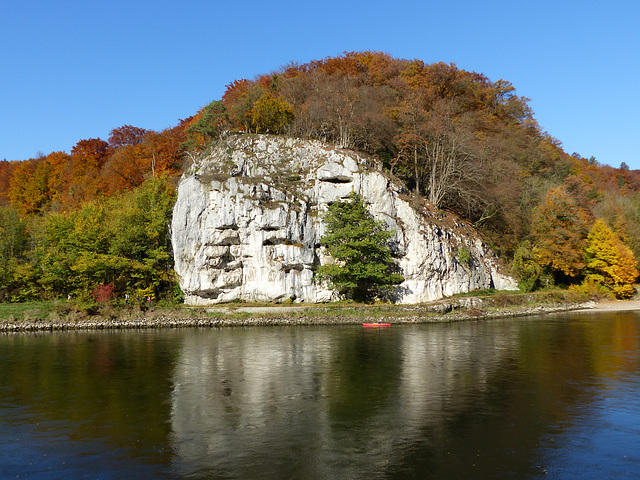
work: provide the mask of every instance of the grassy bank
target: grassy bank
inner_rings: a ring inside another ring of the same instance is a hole
[[[448,298],[426,304],[410,305],[376,304],[361,304],[350,302],[342,302],[327,304],[271,304],[235,303],[205,307],[195,307],[183,305],[143,305],[105,304],[80,309],[72,303],[63,301],[10,304],[0,304],[0,330],[5,332],[18,331],[112,328],[146,328],[203,326],[294,325],[327,324],[354,324],[371,321],[383,321],[393,323],[420,323],[447,322],[539,314],[586,307],[591,299],[586,296],[567,291],[540,292],[532,294],[505,292],[483,291]]]

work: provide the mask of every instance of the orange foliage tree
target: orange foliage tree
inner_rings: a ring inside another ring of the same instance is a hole
[[[71,157],[63,152],[52,152],[51,154],[34,159],[17,163],[10,176],[7,196],[11,204],[19,210],[22,215],[27,215],[46,211],[59,203],[65,187],[65,173],[69,166]]]
[[[48,205],[49,201],[47,175],[47,165],[43,158],[21,162],[14,170],[10,180],[8,195],[11,204],[18,209],[22,216],[40,212]]]
[[[124,125],[124,126],[117,128],[111,130],[108,140],[109,146],[113,149],[125,146],[133,146],[138,145],[143,142],[145,136],[149,131],[145,129],[128,125]]]
[[[71,208],[76,208],[80,206],[85,202],[97,198],[106,191],[101,174],[102,168],[107,161],[112,151],[108,143],[98,138],[94,139],[81,140],[71,149],[71,161],[69,167],[65,173],[65,177],[66,189],[64,203]]]
[[[587,213],[571,198],[563,187],[549,189],[542,204],[535,209],[532,227],[532,233],[534,240],[534,254],[537,261],[543,266],[548,266],[554,271],[574,279],[580,275],[585,267],[584,256],[589,222]]]
[[[0,205],[8,205],[9,201],[9,188],[11,177],[15,168],[21,163],[17,161],[10,161],[2,160],[0,163]]]
[[[72,149],[70,154],[74,157],[73,174],[77,176],[82,176],[89,172],[94,173],[99,171],[106,161],[111,151],[110,145],[106,142],[98,138],[94,139],[80,140]]]

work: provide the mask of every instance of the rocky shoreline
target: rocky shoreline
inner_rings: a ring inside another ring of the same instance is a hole
[[[202,316],[202,312],[197,316],[173,315],[160,312],[153,314],[147,313],[125,319],[99,317],[74,320],[61,318],[56,320],[0,320],[0,333],[33,332],[85,330],[167,328],[204,328],[268,326],[341,325],[356,325],[372,322],[399,324],[444,323],[540,315],[559,312],[593,309],[599,304],[592,302],[544,304],[534,306],[511,306],[500,308],[481,309],[472,307],[473,301],[466,300],[471,306],[463,309],[450,308],[447,312],[434,312],[433,306],[397,309],[397,313],[384,312],[378,315],[367,315],[365,309],[358,313],[350,308],[348,314],[341,315],[339,310],[327,308],[307,308],[273,314],[268,312],[271,307],[264,307],[262,313],[248,314],[234,311],[215,317]],[[434,310],[443,310],[441,305]],[[446,311],[452,305],[447,303]]]

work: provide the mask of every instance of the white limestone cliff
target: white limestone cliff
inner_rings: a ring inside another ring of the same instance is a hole
[[[202,305],[238,300],[253,301],[271,301],[324,302],[337,299],[336,293],[312,281],[314,267],[331,260],[319,245],[319,239],[326,232],[322,217],[329,203],[348,197],[352,191],[361,194],[374,217],[385,222],[395,233],[392,244],[395,260],[405,281],[394,290],[393,299],[400,303],[420,303],[463,292],[487,288],[516,289],[516,281],[498,272],[496,259],[471,228],[459,221],[445,227],[425,206],[420,211],[414,207],[411,197],[370,159],[352,151],[337,149],[321,142],[266,135],[229,135],[209,153],[197,158],[181,179],[172,222],[172,239],[176,269],[187,304]]]

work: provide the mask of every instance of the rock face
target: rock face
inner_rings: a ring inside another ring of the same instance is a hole
[[[313,282],[314,267],[332,260],[318,244],[326,229],[321,218],[329,203],[346,198],[353,191],[362,195],[374,217],[385,222],[395,233],[392,246],[396,262],[405,281],[393,291],[393,300],[402,303],[420,303],[463,292],[484,288],[511,289],[518,288],[514,280],[499,273],[495,257],[470,228],[457,221],[446,227],[424,207],[420,210],[414,207],[411,198],[372,160],[351,151],[336,149],[320,142],[265,135],[232,135],[227,137],[210,152],[197,158],[181,179],[172,222],[172,239],[176,269],[187,304],[202,305],[238,300],[265,301],[325,302],[338,298],[333,291]]]

